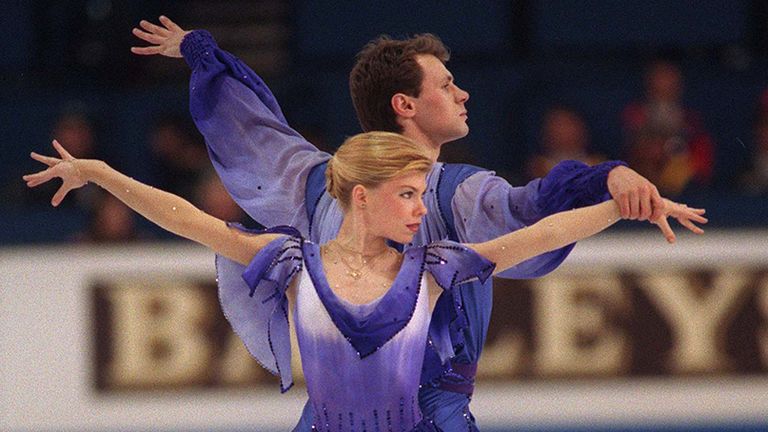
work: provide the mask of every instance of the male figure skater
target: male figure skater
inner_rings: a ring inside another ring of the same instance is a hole
[[[335,236],[342,220],[339,206],[324,190],[324,171],[329,155],[320,151],[289,126],[275,99],[261,78],[235,57],[220,49],[207,31],[185,31],[166,17],[160,17],[160,26],[143,20],[133,34],[152,45],[132,48],[134,54],[184,57],[192,70],[190,85],[190,110],[197,127],[205,137],[212,162],[232,197],[256,220],[266,226],[291,224],[314,242],[323,243]],[[569,160],[555,167],[547,176],[516,188],[490,171],[463,164],[437,164],[426,180],[429,186],[424,199],[428,212],[413,243],[406,248],[445,238],[466,242],[479,242],[529,225],[550,214],[611,199],[617,200],[623,217],[638,220],[655,219],[663,204],[655,186],[617,160],[592,166]],[[467,92],[459,88],[445,65],[449,55],[439,39],[429,34],[403,40],[375,39],[362,50],[350,75],[350,89],[357,114],[363,129],[399,132],[428,148],[436,161],[442,145],[467,135]],[[476,423],[469,409],[477,364],[488,329],[492,302],[491,282],[442,296],[432,316],[433,328],[451,328],[444,332],[430,330],[431,341],[446,341],[433,346],[453,346],[449,353],[427,348],[419,400],[421,411],[444,431],[477,431]],[[556,268],[572,250],[572,245],[521,263],[499,276],[511,278],[532,278],[542,276]],[[311,431],[312,409],[307,405],[295,431]],[[667,223],[658,225],[669,242],[676,237]]]

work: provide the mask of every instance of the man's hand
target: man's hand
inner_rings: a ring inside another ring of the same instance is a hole
[[[180,45],[185,35],[191,32],[184,30],[168,18],[160,15],[159,20],[162,26],[151,23],[143,19],[140,23],[141,28],[134,28],[132,31],[135,36],[154,45],[143,47],[132,47],[131,50],[134,54],[143,55],[160,55],[175,58],[181,58]]]
[[[608,189],[611,196],[619,206],[622,218],[633,220],[657,220],[662,214],[665,204],[656,187],[649,181],[630,168],[623,166],[619,166],[610,170],[607,180]]]

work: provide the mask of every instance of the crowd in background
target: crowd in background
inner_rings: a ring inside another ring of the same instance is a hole
[[[657,185],[663,195],[673,198],[737,197],[751,209],[767,208],[768,188],[768,76],[758,71],[768,57],[766,23],[752,26],[760,34],[742,36],[742,46],[723,50],[717,45],[674,50],[676,56],[653,55],[655,49],[638,49],[619,55],[604,69],[602,48],[574,56],[574,48],[563,50],[574,71],[595,68],[588,83],[564,69],[560,77],[547,48],[537,48],[535,41],[548,39],[525,29],[525,10],[518,5],[505,12],[514,13],[515,32],[531,37],[509,37],[503,44],[491,38],[486,49],[447,33],[444,40],[458,49],[449,64],[459,85],[469,91],[469,137],[443,147],[444,161],[476,164],[495,170],[517,186],[544,175],[561,160],[576,159],[592,165],[608,159],[621,159]],[[96,187],[83,188],[56,213],[48,206],[56,184],[29,191],[20,176],[36,166],[25,158],[29,151],[53,151],[40,138],[57,139],[76,157],[99,158],[141,180],[181,196],[219,218],[255,225],[232,201],[212,170],[204,143],[186,111],[188,72],[182,61],[131,58],[126,48],[135,42],[128,33],[138,17],[161,11],[184,17],[183,2],[139,2],[132,6],[101,0],[28,7],[30,25],[56,24],[49,17],[58,17],[63,30],[61,39],[34,31],[26,54],[23,41],[0,65],[0,75],[10,83],[0,94],[7,130],[22,128],[35,132],[12,134],[3,144],[6,148],[0,179],[0,207],[7,222],[0,244],[49,241],[118,242],[167,238]],[[340,54],[326,44],[323,52],[313,51],[308,35],[296,31],[292,65],[265,69],[267,82],[272,86],[292,126],[320,148],[330,152],[344,137],[358,132],[344,80],[354,52]],[[302,19],[301,10],[314,11],[313,3],[298,2],[269,18],[289,27],[323,26],[323,21]],[[723,115],[736,108],[750,117],[723,135]],[[742,1],[753,20],[768,14],[768,8]],[[707,55],[695,50],[731,53],[708,70]],[[482,56],[494,50],[508,50],[514,60],[502,62]],[[732,101],[718,101],[716,94],[728,93],[728,84],[742,93]],[[707,85],[728,76],[728,82],[708,95]],[[511,106],[516,118],[507,124],[499,111]],[[613,71],[621,77],[617,86],[610,76],[600,77],[601,70]],[[612,113],[595,115],[595,108],[605,101]],[[222,36],[220,42],[225,49],[236,50],[239,46]],[[696,86],[686,86],[689,72],[696,72]],[[102,87],[110,98],[93,103]],[[538,75],[536,68],[551,64],[546,72]],[[370,5],[359,13],[380,12]],[[557,84],[547,88],[550,76],[557,77]],[[159,96],[160,84],[171,97]],[[633,58],[633,66],[624,66],[624,58]],[[258,73],[261,59],[250,63]],[[492,80],[498,80],[498,94],[493,92]],[[79,98],[77,86],[88,89]],[[36,142],[11,142],[16,137]],[[85,56],[84,49],[102,57]],[[605,94],[589,94],[606,87]],[[742,89],[741,76],[759,77],[746,79]],[[15,114],[22,120],[11,126]],[[702,99],[710,105],[701,111]],[[110,28],[106,35],[98,28]]]

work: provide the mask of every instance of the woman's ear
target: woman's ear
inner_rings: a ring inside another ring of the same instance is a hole
[[[368,192],[365,186],[358,184],[353,187],[351,195],[351,205],[356,208],[366,208],[368,204]]]
[[[415,115],[415,105],[411,96],[406,95],[402,93],[397,93],[391,97],[391,105],[396,117],[410,118]]]

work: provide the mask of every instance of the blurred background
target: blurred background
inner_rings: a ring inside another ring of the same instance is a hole
[[[221,47],[240,57],[265,79],[277,97],[290,124],[314,144],[328,151],[359,130],[347,89],[347,76],[359,48],[381,33],[399,37],[426,32],[436,33],[452,51],[449,65],[458,85],[469,92],[469,137],[443,147],[444,161],[470,163],[494,170],[515,185],[543,175],[561,159],[579,159],[591,164],[619,158],[655,183],[664,195],[708,210],[710,234],[669,252],[651,226],[625,222],[604,238],[578,248],[562,270],[540,281],[500,282],[479,391],[472,406],[485,430],[768,430],[768,85],[768,2],[758,0],[716,1],[388,1],[384,2],[244,0],[38,0],[26,2],[2,1],[4,37],[0,43],[0,255],[5,277],[2,283],[2,388],[0,430],[286,430],[299,415],[304,389],[279,397],[275,382],[254,367],[236,346],[217,307],[212,255],[160,231],[93,186],[78,191],[56,210],[49,203],[56,184],[28,191],[20,177],[39,168],[28,152],[51,153],[50,140],[55,136],[77,157],[98,157],[132,177],[183,196],[216,217],[253,224],[229,197],[211,169],[202,139],[188,115],[188,68],[182,59],[132,56],[129,47],[142,44],[130,34],[139,21],[166,14],[185,29],[209,29]],[[179,303],[201,313],[190,329],[202,329],[206,341],[179,345],[181,330],[167,323]],[[179,372],[179,364],[201,364],[199,370]],[[547,298],[543,286],[561,296]]]

